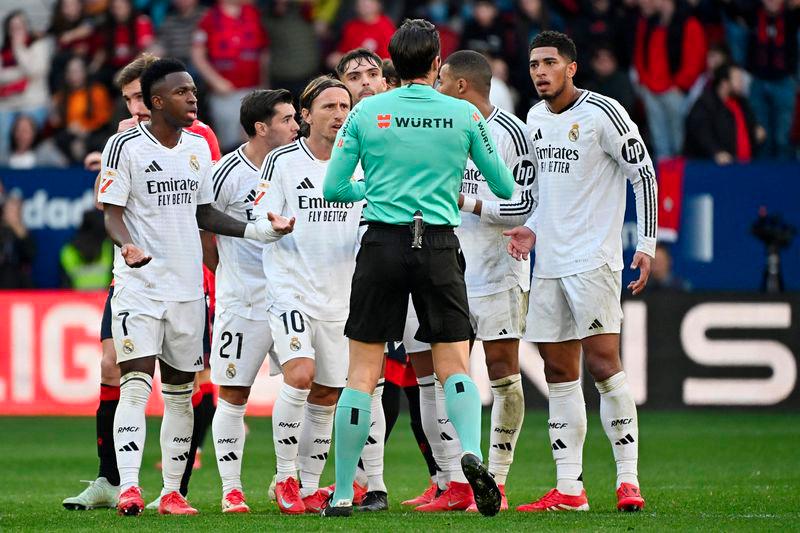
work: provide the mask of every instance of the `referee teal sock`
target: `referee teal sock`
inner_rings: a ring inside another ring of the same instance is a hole
[[[447,414],[455,429],[461,442],[463,452],[471,452],[483,460],[480,447],[481,425],[481,404],[478,389],[470,377],[464,374],[452,374],[444,384],[445,402]]]
[[[331,503],[336,506],[341,500],[353,501],[353,486],[357,465],[369,434],[371,418],[371,395],[351,388],[344,388],[338,402],[335,417],[335,473],[336,487]]]

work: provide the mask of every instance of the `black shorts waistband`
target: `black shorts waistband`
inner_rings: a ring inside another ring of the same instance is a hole
[[[369,229],[374,229],[382,231],[387,231],[399,233],[411,233],[411,224],[391,224],[373,221],[368,221],[368,225]],[[454,226],[444,225],[440,225],[424,224],[424,228],[425,232],[447,232],[454,233]]]

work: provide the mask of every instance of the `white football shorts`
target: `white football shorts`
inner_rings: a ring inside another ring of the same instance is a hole
[[[270,369],[272,375],[280,374],[282,365],[295,358],[306,357],[314,360],[315,364],[314,382],[327,387],[340,388],[345,387],[349,363],[349,353],[348,340],[344,335],[345,320],[339,321],[324,321],[311,318],[300,310],[294,310],[282,312],[271,310],[269,314],[270,327],[274,341],[273,349],[270,353],[271,364]]]
[[[272,348],[273,342],[269,320],[251,320],[217,306],[215,314],[210,360],[212,382],[217,385],[248,387],[252,386],[267,355]]]
[[[623,315],[620,302],[621,284],[621,271],[613,272],[607,264],[597,269],[561,278],[548,279],[533,277],[524,339],[533,342],[559,342],[584,338],[599,334],[620,334]]]
[[[470,321],[477,340],[488,341],[503,339],[522,339],[525,330],[528,301],[528,292],[522,291],[521,287],[516,286],[508,290],[491,295],[469,298],[469,305]]]
[[[196,372],[203,370],[203,338],[206,314],[204,298],[185,302],[161,301],[148,298],[140,295],[134,290],[116,285],[111,302],[112,316],[112,331],[118,363],[145,357],[156,356],[170,366],[180,371],[189,372]]]

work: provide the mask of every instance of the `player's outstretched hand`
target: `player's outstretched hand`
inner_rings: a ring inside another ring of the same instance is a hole
[[[132,268],[139,268],[146,265],[152,260],[152,256],[146,255],[144,251],[134,245],[129,243],[124,245],[121,249],[121,254],[128,266]]]
[[[508,253],[518,261],[527,259],[536,242],[536,235],[528,228],[524,226],[517,226],[517,227],[504,231],[503,235],[511,237],[507,247]]]
[[[101,152],[95,151],[86,155],[83,162],[86,170],[95,172],[101,169],[102,156]]]
[[[639,268],[640,272],[639,278],[629,283],[628,287],[632,292],[633,295],[637,295],[643,292],[649,277],[651,268],[651,258],[647,254],[637,251],[634,256],[633,261],[630,267],[633,270]]]
[[[291,233],[293,230],[295,222],[295,217],[289,218],[269,212],[267,214],[267,218],[271,223],[273,231],[279,234],[284,235]]]

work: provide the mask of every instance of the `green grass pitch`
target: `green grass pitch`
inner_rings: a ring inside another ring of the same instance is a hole
[[[587,530],[714,531],[800,531],[800,414],[727,411],[663,412],[643,410],[640,414],[640,479],[648,507],[635,515],[615,512],[614,465],[610,447],[595,413],[590,414],[589,431],[584,453],[584,476],[591,509],[588,513],[523,514],[509,511],[492,518],[456,513],[425,515],[402,508],[399,502],[420,493],[427,485],[427,472],[413,441],[406,416],[401,416],[386,450],[386,480],[390,493],[390,512],[324,520],[314,516],[284,517],[267,498],[267,487],[275,470],[269,419],[248,418],[249,434],[242,476],[252,513],[247,515],[222,516],[219,509],[219,482],[209,435],[202,468],[193,475],[189,499],[202,513],[195,517],[162,517],[148,510],[139,518],[119,517],[111,510],[72,512],[62,509],[61,500],[82,490],[79,480],[96,476],[93,418],[0,418],[0,531],[98,531],[112,528],[145,531],[271,531],[275,530],[324,531],[343,529],[381,531],[414,530],[538,530],[561,531]],[[530,411],[526,416],[507,490],[512,506],[537,498],[553,485],[554,470],[546,433],[546,412]],[[158,458],[158,419],[150,419],[141,480],[148,502],[160,489],[160,473],[153,468]],[[330,460],[322,482],[332,482],[333,464]],[[488,411],[484,413],[484,424],[488,423]]]

